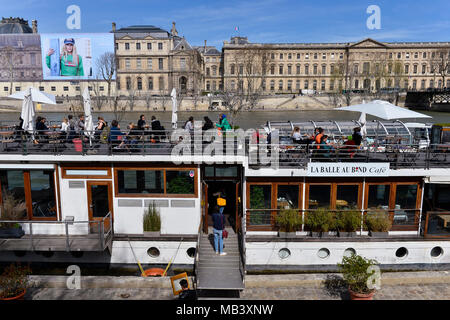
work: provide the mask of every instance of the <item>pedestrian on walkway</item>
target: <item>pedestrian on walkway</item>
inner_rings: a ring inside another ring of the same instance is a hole
[[[225,219],[223,215],[219,213],[219,209],[216,205],[214,208],[214,213],[212,214],[213,226],[214,242],[214,246],[216,254],[223,256],[227,254],[223,251],[223,231],[225,228]]]

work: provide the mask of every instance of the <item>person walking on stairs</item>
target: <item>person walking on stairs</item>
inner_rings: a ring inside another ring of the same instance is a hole
[[[219,213],[219,209],[218,206],[214,206],[214,211],[212,215],[213,224],[214,244],[215,253],[222,256],[227,254],[223,251],[223,231],[225,228],[225,220],[224,215]]]

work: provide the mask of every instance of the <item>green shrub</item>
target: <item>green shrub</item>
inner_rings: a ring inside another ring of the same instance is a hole
[[[335,215],[328,209],[324,208],[320,208],[314,211],[308,212],[306,219],[305,224],[311,231],[316,232],[327,232],[331,230],[335,229],[336,225]]]
[[[338,211],[336,214],[336,226],[340,231],[349,232],[356,232],[361,226],[361,212],[354,210],[356,211]]]
[[[303,222],[302,216],[299,214],[298,210],[292,209],[284,209],[279,212],[279,213],[276,218],[276,223],[279,227],[280,231],[285,232],[294,232],[300,230],[301,226],[302,226]]]
[[[16,200],[13,195],[13,194],[9,192],[4,188],[2,192],[3,194],[3,200],[0,206],[0,220],[8,220],[15,221],[23,219],[25,217],[27,208],[25,201]],[[9,223],[5,222],[0,224],[0,228],[15,228],[21,226],[16,223]]]
[[[18,264],[12,264],[5,268],[3,272],[0,276],[0,298],[4,299],[14,297],[22,293],[26,289],[30,286],[28,275],[31,274],[31,269],[28,267],[23,267]]]
[[[150,231],[160,231],[161,227],[161,220],[159,212],[157,208],[156,207],[154,202],[152,202],[152,203],[145,212],[143,218],[143,224],[144,230],[145,232]]]
[[[369,273],[368,268],[379,264],[376,260],[370,260],[355,254],[353,254],[348,257],[344,257],[341,264],[338,263],[338,267],[349,287],[353,291],[357,293],[366,294],[370,293],[374,290],[368,288],[367,283],[370,276],[372,276],[375,271]]]
[[[374,232],[388,232],[391,228],[392,226],[392,222],[391,222],[387,212],[383,211],[379,211],[370,213],[372,212],[367,213],[365,220],[365,225],[368,230]]]

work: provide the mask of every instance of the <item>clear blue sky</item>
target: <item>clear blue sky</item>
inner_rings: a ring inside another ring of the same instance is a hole
[[[70,4],[78,5],[81,10],[81,28],[78,32],[110,32],[112,21],[116,22],[118,28],[133,25],[154,25],[170,31],[172,21],[176,21],[179,34],[185,37],[192,45],[203,45],[204,40],[208,40],[208,44],[221,48],[223,41],[234,35],[247,36],[251,42],[293,42],[350,42],[369,37],[382,41],[450,41],[450,20],[448,16],[450,9],[450,0],[318,0],[230,0],[226,1],[210,0],[175,0],[171,1],[151,0],[23,0],[19,1],[9,0],[0,0],[0,14],[5,17],[18,16],[29,20],[38,19],[39,33],[68,32],[66,21],[69,16],[65,10]],[[370,15],[365,12],[369,5],[378,5],[381,9],[381,30],[367,30],[366,22]],[[237,25],[240,32],[234,31]]]

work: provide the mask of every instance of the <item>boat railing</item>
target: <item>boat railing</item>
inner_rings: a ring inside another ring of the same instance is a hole
[[[199,249],[201,238],[203,231],[203,219],[205,218],[201,214],[199,226],[198,228],[197,239],[194,264],[195,286],[197,287],[197,274],[199,262],[199,255],[200,257]]]
[[[20,248],[23,247],[24,242],[28,242],[27,249],[39,251],[39,244],[43,238],[50,239],[46,244],[46,251],[54,245],[53,252],[63,247],[68,252],[76,250],[80,250],[80,247],[87,246],[87,251],[91,251],[93,247],[97,251],[103,251],[108,247],[111,251],[111,247],[113,236],[113,228],[111,211],[106,216],[99,220],[79,221],[74,221],[73,217],[68,217],[62,221],[42,221],[32,220],[28,221],[22,220],[0,220],[0,225],[7,226],[11,226],[11,229],[5,228],[9,230],[14,229],[20,229],[24,231],[23,235],[2,236],[3,240],[8,240],[13,247],[15,242],[21,242]],[[0,251],[2,247],[0,244]]]

